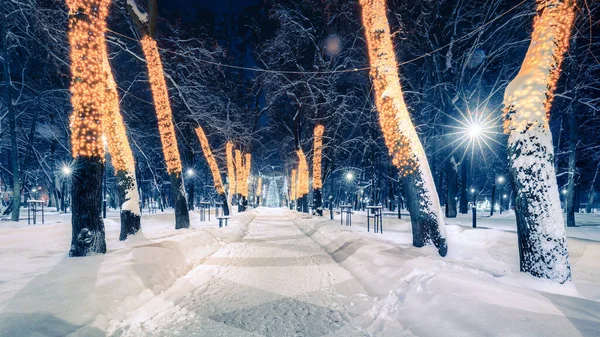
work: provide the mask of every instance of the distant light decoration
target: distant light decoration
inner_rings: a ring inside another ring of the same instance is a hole
[[[258,177],[257,184],[256,192],[256,196],[260,196],[262,192],[262,177]]]
[[[370,73],[375,91],[375,101],[379,114],[379,120],[386,146],[392,158],[393,165],[397,167],[403,176],[413,174],[419,164],[427,167],[427,163],[424,151],[413,124],[405,103],[398,73],[398,66],[395,59],[395,54],[386,13],[386,5],[385,0],[360,0],[362,11],[362,20],[365,30],[371,68]]]
[[[131,179],[135,180],[135,163],[132,151],[126,133],[126,128],[120,110],[119,98],[116,85],[108,59],[107,55],[103,56],[106,75],[106,81],[105,106],[103,120],[103,130],[104,134],[103,139],[106,143],[108,150],[111,155],[112,164],[115,169],[115,176],[120,171],[129,173]]]
[[[297,171],[296,169],[292,169],[291,174],[291,185],[290,183],[291,188],[290,199],[292,200],[296,200],[297,198]]]
[[[237,149],[236,149],[234,153],[235,153],[235,159],[234,164],[235,162],[236,188],[236,193],[238,194],[242,194],[243,189],[245,172],[243,162],[243,158],[241,150]]]
[[[235,195],[236,184],[235,167],[234,163],[233,150],[233,143],[229,141],[226,144],[226,151],[227,171],[227,175],[229,182],[229,194],[231,197],[234,193]]]
[[[338,55],[341,50],[341,46],[342,44],[340,39],[339,36],[334,34],[334,35],[329,36],[326,40],[324,46],[326,54],[331,57]]]
[[[107,51],[105,42],[106,22],[110,0],[67,0],[66,3],[69,9],[69,30],[68,34],[70,47],[71,73],[71,79],[70,90],[72,94],[71,99],[73,110],[70,118],[72,155],[75,158],[79,156],[84,157],[97,157],[104,158],[104,148],[100,141],[102,133],[102,122],[106,88],[106,80],[103,63],[103,58]]]
[[[501,176],[497,178],[497,182],[500,184],[503,184],[505,180],[506,179],[502,176]]]
[[[324,131],[324,125],[317,125],[314,130],[314,141],[313,164],[313,188],[318,189],[322,188],[321,166],[322,158],[322,139]]]
[[[248,188],[251,168],[251,154],[247,153],[245,154],[244,155],[244,160],[242,166],[243,175],[240,190],[242,191],[238,192],[243,196],[248,198],[249,192],[249,186]]]
[[[179,175],[182,171],[182,166],[179,154],[172,113],[170,105],[166,83],[164,77],[163,68],[156,41],[152,37],[145,35],[141,40],[142,47],[147,63],[150,84],[158,121],[158,125],[164,156],[169,174],[174,173]]]
[[[195,171],[191,168],[190,168],[186,170],[186,176],[189,177],[193,177],[195,175]]]
[[[72,169],[68,166],[64,165],[66,166],[63,166],[61,170],[64,175],[66,176],[70,176],[72,172]]]
[[[345,175],[345,179],[349,182],[353,181],[354,177],[354,174],[351,172],[347,172]]]
[[[200,142],[202,149],[204,155],[210,168],[214,183],[214,186],[218,194],[224,194],[225,192],[221,176],[216,160],[213,155],[207,138],[202,128],[199,125],[195,130]]]
[[[298,197],[301,197],[309,193],[309,171],[307,163],[306,157],[302,149],[296,151],[299,160],[298,173],[298,184],[297,189]]]

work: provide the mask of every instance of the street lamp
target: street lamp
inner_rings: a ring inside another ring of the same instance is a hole
[[[492,196],[491,205],[490,216],[493,216],[496,199],[496,182],[500,185],[502,185],[504,183],[505,179],[503,176],[499,176],[496,180],[492,185]],[[502,205],[500,205],[500,214],[502,214]]]
[[[351,172],[347,172],[345,176],[345,179],[349,182],[351,182],[354,178],[354,174]]]
[[[189,168],[188,170],[187,168],[186,175],[188,177],[193,177],[195,175],[195,171],[191,168]]]

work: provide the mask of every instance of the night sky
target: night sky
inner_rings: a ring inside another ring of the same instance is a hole
[[[197,10],[205,9],[211,11],[211,12],[228,13],[238,12],[249,6],[259,3],[259,0],[184,0],[173,0],[169,1],[163,1],[164,5],[159,3],[159,6],[163,5],[173,9],[178,9],[185,12],[193,12]]]

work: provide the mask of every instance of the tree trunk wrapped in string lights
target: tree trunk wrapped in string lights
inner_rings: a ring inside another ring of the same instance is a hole
[[[510,169],[516,194],[515,202],[520,258],[520,269],[537,277],[546,278],[562,283],[571,279],[571,274],[564,226],[554,166],[552,137],[548,122],[548,115],[553,99],[553,95],[560,72],[560,68],[563,57],[568,48],[570,33],[575,15],[575,0],[538,0],[538,14],[535,19],[531,42],[519,73],[507,87],[504,95],[505,113],[505,130],[509,135],[507,149]]]
[[[170,105],[166,83],[164,78],[163,69],[156,41],[149,35],[145,35],[141,40],[142,47],[147,63],[152,94],[156,111],[161,142],[170,180],[174,203],[176,223],[176,229],[189,228],[189,212],[188,214],[182,171],[182,166],[179,154],[172,113]]]
[[[322,191],[321,193],[322,185],[321,168],[322,156],[324,125],[317,125],[314,130],[314,141],[313,164],[313,187],[314,193],[313,200],[313,207],[315,214],[321,216],[323,215],[322,204]]]
[[[125,125],[120,112],[119,99],[117,89],[108,59],[108,55],[104,55],[104,64],[106,75],[106,97],[103,121],[103,128],[112,162],[115,172],[120,199],[122,203],[120,217],[121,223],[120,240],[125,240],[128,235],[132,235],[138,232],[140,228],[140,221],[141,215],[139,203],[139,196],[135,174],[135,164],[134,159],[126,133]]]
[[[290,209],[293,209],[293,202],[298,200],[297,199],[297,171],[296,169],[292,169],[291,174],[290,193]]]
[[[243,162],[243,156],[241,150],[237,149],[235,151],[235,166],[236,188],[236,192],[238,207],[238,212],[242,212],[245,211],[244,203],[246,201],[243,193],[245,170]]]
[[[411,220],[413,235],[413,246],[420,247],[432,243],[437,247],[440,255],[445,256],[447,252],[447,243],[445,237],[444,219],[441,210],[437,193],[426,155],[413,125],[404,100],[401,86],[388,21],[386,15],[386,0],[360,0],[362,11],[362,20],[365,31],[371,68],[370,72],[375,90],[375,101],[379,114],[379,119],[386,145],[391,156],[393,164],[397,167],[403,177]]]
[[[69,14],[69,36],[71,69],[71,101],[73,108],[71,116],[71,137],[72,155],[74,159],[72,185],[72,237],[69,256],[85,256],[106,252],[105,232],[101,211],[104,148],[101,140],[102,134],[102,121],[106,88],[106,76],[103,59],[106,54],[105,33],[110,0],[68,0]]]
[[[215,188],[219,196],[220,201],[223,203],[223,213],[225,216],[229,215],[229,209],[221,176],[216,160],[213,155],[207,138],[202,128],[199,125],[195,130],[198,137],[205,157],[209,165],[213,179]]]
[[[229,184],[228,191],[228,202],[230,206],[232,205],[233,197],[235,193],[236,189],[236,182],[235,169],[233,153],[233,143],[228,141],[226,144],[226,152],[227,172],[227,176]]]
[[[308,199],[307,201],[309,190],[309,171],[307,162],[306,157],[302,149],[298,149],[296,152],[298,156],[299,161],[298,174],[298,180],[297,191],[299,203],[299,210],[305,213],[308,213]]]

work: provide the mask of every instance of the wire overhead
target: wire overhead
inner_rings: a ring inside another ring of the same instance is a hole
[[[307,75],[330,74],[357,72],[371,70],[370,66],[361,67],[349,69],[316,71],[295,71],[277,70],[255,67],[248,67],[232,65],[203,59],[196,56],[181,53],[169,50],[163,48],[159,48],[161,51],[183,57],[193,58],[200,62],[212,65],[233,69],[275,74],[290,75],[294,74],[299,75]],[[448,47],[453,43],[466,39],[477,33],[489,25],[503,17],[517,8],[524,4],[528,0],[523,0],[506,11],[468,33],[458,38],[453,41],[431,51],[402,62],[398,62],[398,66],[402,66],[432,55],[435,53]],[[110,29],[107,29],[108,32],[136,42],[140,42],[136,39]]]

